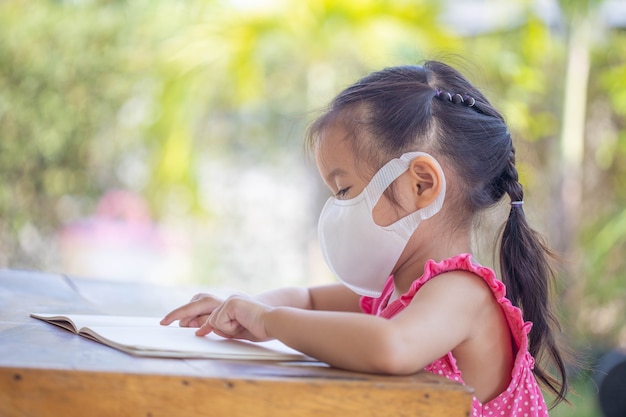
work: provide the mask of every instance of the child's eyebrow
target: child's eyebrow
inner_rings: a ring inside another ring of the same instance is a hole
[[[330,172],[326,177],[327,182],[332,182],[333,179],[339,176],[343,176],[347,174],[347,173],[348,172],[341,168],[336,168],[331,171]]]

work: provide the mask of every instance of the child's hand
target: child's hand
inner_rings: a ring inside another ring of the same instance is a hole
[[[253,298],[245,296],[238,295],[229,297],[226,301],[213,310],[207,321],[196,331],[196,335],[200,336],[204,336],[212,331],[223,337],[245,339],[255,341],[264,341],[270,339],[266,331],[265,324],[266,313],[273,308],[264,304]]]
[[[178,319],[180,327],[200,327],[207,322],[207,320],[215,309],[223,303],[223,299],[207,294],[201,293],[194,296],[189,303],[178,308],[167,314],[160,322],[161,325],[168,325]]]

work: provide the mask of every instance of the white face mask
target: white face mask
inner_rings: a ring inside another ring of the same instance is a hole
[[[409,152],[385,164],[374,176],[370,182],[358,196],[347,200],[339,200],[333,197],[329,198],[321,212],[318,227],[318,232],[324,259],[334,274],[348,287],[360,295],[372,297],[379,297],[386,281],[412,235],[422,220],[429,218],[439,212],[443,204],[446,188],[443,172],[437,161],[428,154],[420,152]],[[379,226],[374,222],[372,212],[376,204],[389,185],[409,168],[411,161],[419,156],[426,156],[433,160],[440,173],[441,189],[435,200],[427,206],[412,213],[388,226]]]

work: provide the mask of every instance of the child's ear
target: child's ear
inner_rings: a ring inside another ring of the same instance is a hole
[[[409,171],[413,187],[416,208],[420,209],[427,206],[435,200],[442,190],[442,174],[439,169],[437,164],[431,157],[425,156],[418,156],[410,163]]]

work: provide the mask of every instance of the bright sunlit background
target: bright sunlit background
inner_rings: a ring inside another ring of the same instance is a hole
[[[626,1],[576,0],[336,0],[185,0],[17,0],[0,2],[0,267],[36,269],[87,277],[150,282],[166,285],[197,284],[228,287],[253,293],[281,285],[309,285],[333,280],[319,254],[316,232],[317,214],[328,195],[302,145],[306,126],[335,94],[366,73],[386,66],[417,63],[430,58],[441,59],[461,69],[504,112],[513,134],[526,195],[525,210],[564,260],[560,288],[566,332],[572,345],[585,355],[589,366],[606,351],[626,344],[626,132]],[[560,405],[552,415],[598,416],[590,372],[580,371],[573,408]],[[505,219],[497,209],[482,221],[490,233]],[[492,233],[476,236],[481,248],[494,242]],[[481,251],[482,262],[491,264],[491,253]]]

